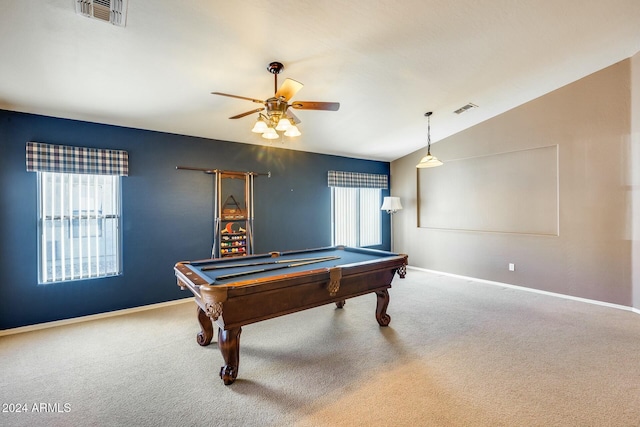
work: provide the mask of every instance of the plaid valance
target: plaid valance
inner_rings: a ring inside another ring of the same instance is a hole
[[[368,188],[373,188],[388,189],[388,176],[381,174],[373,174],[330,170],[328,173],[328,187],[345,187]]]
[[[27,171],[33,171],[67,173],[105,175],[128,175],[128,152],[121,150],[100,149],[47,144],[34,142],[26,142],[26,163]]]

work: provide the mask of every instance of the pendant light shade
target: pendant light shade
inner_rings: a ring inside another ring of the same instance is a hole
[[[416,167],[419,168],[426,168],[440,166],[444,164],[435,157],[435,156],[428,154],[424,156]]]

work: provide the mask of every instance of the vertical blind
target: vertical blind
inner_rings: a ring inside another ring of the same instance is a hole
[[[39,225],[41,242],[40,247],[41,268],[40,281],[44,283],[112,275],[120,272],[119,237],[120,203],[119,176],[41,172],[39,176],[40,194]]]
[[[332,245],[343,245],[355,247],[358,246],[359,222],[359,217],[358,188],[350,188],[332,187],[332,203],[333,207],[332,212]]]
[[[27,171],[38,171],[39,215],[39,247],[40,267],[39,282],[44,283],[108,276],[121,273],[120,176],[128,175],[128,155],[126,151],[63,146],[29,142],[27,146]]]

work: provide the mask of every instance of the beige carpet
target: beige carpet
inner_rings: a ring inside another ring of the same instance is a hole
[[[239,380],[225,387],[217,375],[223,361],[215,343],[203,349],[194,340],[198,329],[193,302],[117,317],[9,336],[0,338],[0,400],[4,410],[27,408],[27,413],[0,412],[0,426],[487,426],[640,426],[640,315],[630,312],[409,269],[406,280],[394,279],[388,311],[392,318],[389,328],[380,328],[375,319],[375,295],[348,300],[343,311],[330,305],[247,326],[242,331]]]

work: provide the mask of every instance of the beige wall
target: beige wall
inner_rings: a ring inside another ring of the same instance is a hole
[[[632,172],[632,181],[630,187],[632,202],[633,246],[632,265],[635,267],[632,269],[633,291],[633,307],[640,310],[640,52],[631,59],[632,63],[632,67],[631,128],[631,138],[630,161]]]
[[[432,153],[446,163],[455,160],[558,145],[558,235],[545,235],[425,228],[418,227],[418,170],[414,167],[425,153],[423,149],[394,161],[391,166],[391,195],[400,196],[405,209],[394,216],[394,250],[409,254],[410,265],[418,267],[630,306],[638,303],[638,271],[632,270],[634,225],[638,228],[638,202],[633,206],[631,154],[631,98],[632,58],[614,65],[432,145]],[[476,189],[472,197],[496,200],[491,193],[492,188]],[[512,172],[505,172],[504,180],[520,179]],[[427,179],[430,169],[420,171],[421,179]],[[431,125],[436,128],[438,111],[432,116]],[[510,199],[493,203],[504,203],[504,209],[509,209]],[[508,263],[515,263],[514,273],[508,270]],[[636,154],[635,174],[638,169]],[[428,201],[422,205],[428,209]]]

